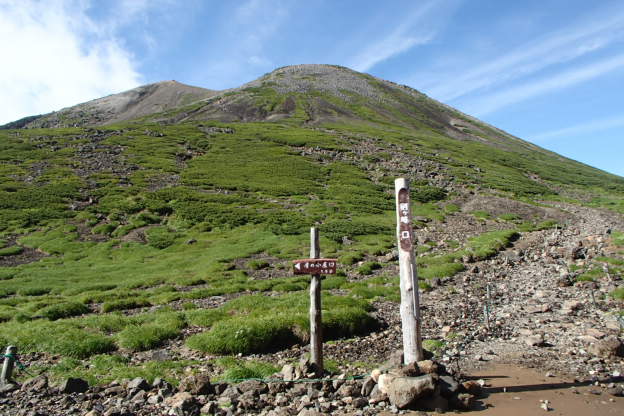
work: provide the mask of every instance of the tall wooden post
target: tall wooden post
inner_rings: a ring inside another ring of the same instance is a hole
[[[395,189],[397,220],[397,232],[400,274],[400,284],[401,300],[400,311],[402,324],[403,340],[404,364],[423,360],[421,332],[421,323],[419,301],[419,290],[413,239],[411,206],[409,190],[409,182],[404,178],[397,178],[395,182]]]
[[[310,309],[309,313],[310,325],[310,340],[311,362],[315,364],[317,376],[322,376],[324,371],[322,345],[323,341],[322,332],[321,286],[321,278],[320,274],[315,274],[311,276],[310,293]],[[310,247],[310,258],[316,259],[320,257],[320,249],[318,229],[313,226],[310,231],[311,242]]]

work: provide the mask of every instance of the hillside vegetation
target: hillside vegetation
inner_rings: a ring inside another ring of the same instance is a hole
[[[143,118],[97,126],[78,118],[65,125],[59,114],[40,117],[22,129],[0,129],[0,345],[16,344],[22,352],[52,353],[70,361],[54,362],[55,371],[66,374],[83,367],[75,359],[91,360],[94,380],[107,377],[96,364],[127,351],[143,351],[182,343],[192,350],[216,355],[272,351],[308,342],[307,277],[292,277],[290,260],[308,256],[309,226],[320,227],[322,256],[340,258],[340,272],[322,282],[326,339],[346,338],[368,333],[383,325],[372,313],[374,300],[398,301],[398,278],[392,251],[395,247],[394,178],[411,178],[416,228],[441,227],[453,218],[474,222],[474,231],[447,241],[422,241],[418,248],[422,290],[427,290],[465,269],[466,263],[491,258],[524,233],[564,225],[566,213],[543,206],[548,200],[624,211],[624,179],[548,152],[440,104],[411,89],[335,66],[284,67],[246,86],[154,114],[138,114]],[[518,212],[465,211],[464,203],[477,195],[507,199]],[[190,363],[183,357],[149,371],[150,377],[173,371]],[[111,368],[126,368],[126,375],[146,374],[145,365],[106,361]],[[49,124],[55,128],[31,128]]]

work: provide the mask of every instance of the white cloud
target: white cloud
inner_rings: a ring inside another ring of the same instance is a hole
[[[624,115],[596,120],[560,129],[539,133],[531,136],[534,141],[546,141],[561,137],[576,137],[606,130],[624,127]]]
[[[422,3],[404,18],[400,25],[391,32],[360,51],[348,60],[346,66],[360,72],[367,71],[379,63],[384,61],[394,56],[407,51],[415,46],[429,43],[434,37],[437,30],[431,23],[442,20],[438,14],[443,13],[451,13],[454,9],[453,4],[458,2],[443,2],[427,1]]]
[[[464,67],[469,65],[462,65],[462,73],[439,74],[428,81],[428,85],[419,84],[432,96],[443,101],[449,101],[479,90],[493,87],[537,72],[552,65],[568,62],[606,47],[624,38],[624,11],[621,7],[614,10],[603,10],[599,13],[573,26],[534,39],[499,57],[494,57],[486,63],[478,65],[471,70],[463,71]]]
[[[579,83],[587,81],[615,70],[624,67],[624,54],[562,72],[554,76],[512,87],[499,92],[479,97],[478,99],[469,102],[463,106],[469,112],[477,116],[482,116],[493,112],[503,107],[557,90],[563,89]]]
[[[137,86],[141,79],[134,66],[133,58],[122,46],[112,31],[93,22],[85,13],[90,4],[86,1],[70,0],[37,1],[33,0],[0,0],[0,55],[4,57],[0,70],[0,124],[30,115],[48,112]]]

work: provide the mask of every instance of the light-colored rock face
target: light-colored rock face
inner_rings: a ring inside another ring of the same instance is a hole
[[[56,127],[79,126],[92,126],[103,125],[133,119],[187,105],[199,100],[215,95],[218,92],[171,81],[164,81],[139,87],[117,94],[111,95],[74,106],[43,116],[29,123],[26,127]]]

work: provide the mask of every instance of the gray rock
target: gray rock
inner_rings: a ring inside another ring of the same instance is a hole
[[[137,377],[129,382],[126,389],[131,390],[135,389],[144,390],[149,390],[151,387],[149,383],[144,379],[139,377]]]
[[[48,385],[48,379],[45,375],[42,375],[29,379],[23,383],[21,387],[21,391],[39,391],[47,389]]]
[[[281,371],[282,376],[284,381],[290,381],[295,380],[295,368],[291,364],[287,364],[285,365],[284,365]]]
[[[379,388],[379,385],[375,385],[369,396],[369,403],[372,404],[376,404],[388,400],[388,398],[387,394],[382,392]]]
[[[420,398],[425,397],[433,392],[435,387],[434,381],[432,376],[428,374],[420,377],[396,377],[390,384],[388,388],[388,396],[391,404],[395,406],[399,409],[405,409],[416,402]]]
[[[249,380],[241,382],[236,386],[240,391],[244,393],[251,392],[255,395],[266,394],[269,390],[267,384],[263,382],[256,380]]]
[[[617,337],[613,336],[609,336],[597,341],[588,347],[588,352],[594,355],[605,358],[613,358],[620,357],[624,356],[624,344]]]
[[[70,393],[83,393],[87,391],[89,387],[88,382],[82,379],[78,378],[68,378],[63,381],[59,387],[59,390],[63,393],[69,394]]]
[[[188,392],[194,395],[206,395],[210,394],[215,391],[212,387],[209,376],[205,374],[200,374],[196,375],[192,375],[185,378],[181,382],[178,390],[182,392]]]
[[[453,408],[461,410],[470,410],[474,406],[475,398],[473,395],[466,393],[461,393],[458,395],[453,397],[450,403]]]
[[[453,395],[459,391],[459,384],[453,377],[449,376],[440,376],[438,383],[440,387],[440,393],[444,398],[449,398]]]
[[[375,380],[371,377],[367,377],[364,381],[360,392],[361,396],[368,397],[371,393],[376,384]]]
[[[356,397],[358,398],[354,398],[352,402],[352,406],[359,409],[366,407],[368,405],[368,401],[366,398],[362,397]]]
[[[200,407],[197,401],[190,393],[186,392],[179,392],[173,396],[166,399],[165,404],[170,407],[168,414],[178,416],[200,416]]]

